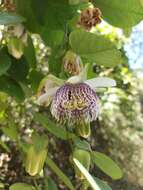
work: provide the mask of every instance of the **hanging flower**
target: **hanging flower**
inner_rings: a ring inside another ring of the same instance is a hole
[[[71,124],[75,124],[79,123],[84,120],[86,124],[96,119],[99,109],[98,102],[98,98],[95,92],[89,85],[85,83],[81,83],[73,84],[68,82],[58,89],[53,99],[51,107],[51,111],[52,115],[56,118],[56,120],[60,122],[65,123],[66,121]]]
[[[45,91],[38,99],[38,104],[48,106],[51,102],[51,113],[56,120],[60,123],[67,124],[78,127],[77,130],[79,135],[84,137],[88,137],[90,134],[90,130],[89,123],[96,119],[98,115],[99,111],[99,100],[96,94],[96,88],[105,87],[111,87],[116,85],[116,82],[112,79],[105,77],[99,77],[88,80],[85,80],[83,76],[85,72],[85,70],[78,75],[79,76],[74,76],[70,78],[66,81],[60,81],[56,77],[54,78],[60,82],[57,86],[54,86],[50,88],[45,89]],[[49,80],[45,81],[45,87],[49,82]],[[50,97],[50,102],[49,100]]]

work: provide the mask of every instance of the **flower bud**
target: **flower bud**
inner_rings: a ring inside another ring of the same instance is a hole
[[[16,10],[16,8],[13,2],[11,1],[13,0],[3,0],[2,5],[3,10],[10,12],[15,12]]]
[[[44,135],[40,136],[40,135],[36,133],[35,132],[32,136],[30,144],[28,144],[29,146],[28,150],[26,152],[25,169],[28,174],[32,176],[34,176],[38,174],[42,171],[44,165],[45,159],[46,161],[47,149],[48,143],[47,136]]]
[[[81,60],[79,56],[73,52],[71,51],[67,51],[67,52],[63,60],[64,66],[64,68],[65,72],[71,75],[77,75],[82,71],[83,67],[82,61]]]
[[[75,158],[89,171],[91,161],[91,157],[89,152],[85,150],[75,148],[74,152],[73,153],[73,158]],[[77,178],[82,180],[82,179],[86,178],[84,176],[75,164],[74,163],[75,174]]]
[[[27,153],[27,156],[25,164],[25,169],[28,174],[32,176],[34,176],[40,173],[43,168],[45,160],[46,160],[47,150],[45,149],[37,151],[36,150],[34,146],[32,144]]]

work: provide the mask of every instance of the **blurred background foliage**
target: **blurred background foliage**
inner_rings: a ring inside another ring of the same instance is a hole
[[[68,148],[66,149],[64,141],[59,142],[55,137],[49,135],[46,128],[42,127],[34,118],[34,113],[38,112],[46,114],[51,120],[48,108],[40,107],[36,105],[36,95],[39,84],[42,78],[47,75],[50,69],[54,74],[64,78],[68,77],[63,73],[59,73],[58,63],[53,67],[55,61],[61,61],[60,57],[64,55],[64,49],[67,45],[67,37],[63,32],[63,27],[60,21],[53,24],[52,21],[57,21],[57,17],[51,21],[43,19],[40,15],[36,15],[40,23],[51,24],[51,29],[55,30],[54,37],[52,32],[45,28],[40,27],[40,35],[36,34],[27,33],[25,28],[19,23],[19,28],[5,26],[1,26],[0,37],[1,48],[0,55],[0,60],[5,59],[3,57],[6,53],[5,47],[8,46],[8,51],[11,55],[11,63],[7,63],[7,68],[0,69],[0,75],[7,70],[9,74],[0,78],[0,89],[8,93],[1,92],[0,95],[0,182],[0,190],[4,184],[6,190],[10,185],[18,181],[34,183],[26,174],[22,166],[23,164],[22,158],[25,148],[25,143],[29,143],[30,137],[34,130],[41,134],[46,133],[49,137],[49,152],[63,170],[69,175],[73,175],[68,163],[63,163],[68,154]],[[143,129],[143,93],[142,56],[141,52],[143,48],[142,37],[143,32],[140,28],[142,27],[142,23],[137,27],[132,30],[124,30],[114,27],[104,21],[99,25],[91,30],[96,34],[101,34],[112,41],[121,51],[123,58],[122,63],[110,68],[105,66],[97,65],[93,63],[93,69],[89,68],[88,76],[107,76],[113,78],[117,81],[117,87],[110,89],[104,89],[97,92],[101,101],[101,106],[100,115],[97,121],[92,123],[92,128],[91,145],[93,150],[98,150],[112,156],[112,158],[118,162],[124,171],[124,179],[114,182],[108,178],[96,168],[94,168],[97,176],[108,181],[114,190],[139,190],[143,189]],[[26,27],[34,33],[39,33],[39,27],[38,30],[34,18],[29,21]],[[59,180],[45,167],[45,172],[47,176],[51,175],[56,182]],[[16,60],[21,62],[20,66],[15,65],[15,59],[22,56],[24,51],[24,58]],[[10,75],[15,82],[8,87]],[[39,180],[41,184],[46,184],[46,180],[50,180],[48,178],[43,182],[41,177]],[[25,38],[28,38],[28,46],[24,46]],[[65,37],[63,47],[60,47],[59,44]],[[21,5],[20,9],[24,6],[28,6],[28,1],[25,1],[25,5]],[[23,16],[30,13],[28,8]],[[50,39],[46,34],[47,31],[51,34]],[[138,56],[133,58],[133,54],[138,52]],[[66,7],[59,11],[68,11]],[[62,183],[58,187],[65,189]],[[52,43],[54,38],[58,38],[54,42],[58,44]],[[44,5],[39,9],[44,10]],[[140,62],[136,68],[136,62]],[[66,18],[65,14],[60,17]],[[51,52],[51,47],[55,48]],[[36,11],[37,6],[34,7]],[[55,24],[57,28],[54,28]],[[31,65],[29,67],[29,61]]]

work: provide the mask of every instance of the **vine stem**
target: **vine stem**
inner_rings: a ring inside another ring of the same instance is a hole
[[[73,151],[73,147],[71,139],[69,135],[69,130],[67,129],[69,129],[66,123],[65,127],[66,126],[67,137],[69,145],[72,151]]]
[[[39,187],[36,179],[33,179],[33,180],[36,190],[40,190],[40,188]]]

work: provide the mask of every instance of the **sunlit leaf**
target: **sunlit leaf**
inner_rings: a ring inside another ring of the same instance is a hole
[[[112,190],[110,186],[105,182],[104,181],[99,179],[100,178],[94,177],[93,176],[94,179],[101,189],[102,190]]]
[[[4,186],[4,184],[0,182],[0,189],[4,189],[5,184]]]
[[[120,179],[123,175],[123,174],[121,170],[117,164],[110,158],[104,154],[99,152],[95,152],[93,151],[91,155],[92,155],[92,159],[93,161],[96,165],[97,166],[106,174],[112,178],[115,179]]]
[[[139,23],[143,18],[143,5],[141,0],[126,0],[123,4],[122,0],[94,0],[94,3],[96,7],[100,8],[101,12],[102,10],[103,17],[106,21],[115,26],[123,28],[128,28],[133,26]]]
[[[16,184],[11,185],[9,189],[10,190],[36,190],[36,188],[35,188],[31,185],[24,183],[14,183]]]
[[[103,65],[108,67],[112,67],[117,65],[121,63],[121,52],[116,48],[115,44],[108,39],[100,35],[95,34],[81,30],[74,30],[70,35],[70,44],[73,50],[78,54],[84,59],[88,62],[95,63],[98,65]]]
[[[2,129],[3,133],[7,136],[12,140],[17,140],[18,138],[18,132],[16,126],[12,125],[11,127],[2,127]]]
[[[74,158],[73,160],[76,165],[83,174],[93,189],[94,190],[101,190],[101,189],[97,183],[95,181],[91,175],[85,168],[78,160]]]

